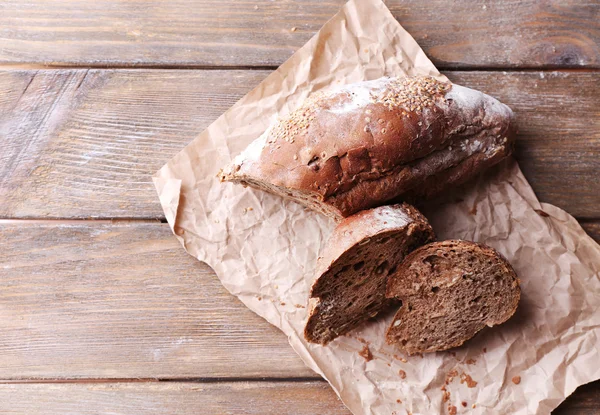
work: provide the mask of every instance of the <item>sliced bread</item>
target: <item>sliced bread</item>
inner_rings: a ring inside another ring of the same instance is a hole
[[[388,298],[402,300],[402,306],[395,316],[387,332],[387,342],[398,346],[410,354],[440,351],[459,346],[469,339],[486,326],[498,325],[509,319],[515,313],[520,297],[519,281],[510,263],[495,250],[485,245],[459,240],[451,240],[427,244],[409,254],[394,274],[389,276],[386,294]]]
[[[364,211],[345,219],[337,225],[323,250],[317,266],[317,278],[312,287],[309,303],[309,316],[305,331],[305,337],[309,342],[325,344],[354,328],[364,321],[380,312],[390,301],[385,298],[385,294],[388,275],[394,272],[407,253],[424,244],[434,240],[434,233],[426,218],[415,208],[407,204],[391,205]]]

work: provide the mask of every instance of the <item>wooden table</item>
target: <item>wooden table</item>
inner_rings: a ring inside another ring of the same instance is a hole
[[[349,414],[324,381],[304,366],[281,333],[246,308],[222,287],[211,269],[185,254],[167,227],[149,176],[303,44],[338,10],[344,0],[211,0],[53,0],[5,0],[0,3],[0,359],[0,413],[100,414]],[[519,116],[520,131],[517,158],[540,199],[561,207],[573,214],[596,240],[600,240],[600,3],[583,1],[447,1],[389,0],[387,6],[451,80],[486,91],[510,105]],[[599,414],[600,410],[600,381],[578,389],[554,414]]]

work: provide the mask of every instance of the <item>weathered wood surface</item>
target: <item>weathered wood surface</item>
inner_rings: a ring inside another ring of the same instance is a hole
[[[0,224],[0,353],[0,380],[12,379],[157,378],[161,379],[243,377],[316,377],[295,355],[283,334],[250,311],[224,289],[211,269],[185,253],[164,223],[98,223],[87,221],[55,222],[49,221],[21,222]],[[583,224],[600,242],[600,222]]]
[[[101,2],[78,0],[8,0],[0,2],[0,67],[22,69],[0,71],[0,218],[163,218],[149,176],[271,71],[259,69],[276,67],[303,45],[346,0],[247,1],[181,0],[150,2],[139,0],[109,0]],[[0,221],[0,413],[15,414],[206,414],[349,414],[330,388],[299,361],[282,333],[248,310],[222,287],[211,269],[185,254],[164,224],[147,222],[35,221]],[[600,71],[600,24],[600,6],[586,0],[493,2],[469,0],[449,4],[444,0],[386,0],[395,17],[411,33],[438,67],[445,69],[562,69],[558,72],[448,72],[450,79],[495,95],[516,109],[521,131],[516,155],[540,200],[555,204],[583,219],[582,227],[600,242]],[[600,381],[579,388],[553,415],[589,415],[599,413]],[[162,70],[36,70],[46,65],[78,67],[150,67]],[[257,68],[253,70],[218,70],[214,67]],[[209,70],[164,70],[184,67]]]
[[[39,415],[43,414],[60,415],[141,415],[166,414],[189,415],[220,415],[224,414],[247,415],[314,415],[318,414],[337,415],[351,415],[325,382],[314,381],[312,382],[241,382],[197,383],[191,382],[119,383],[107,384],[103,383],[57,384],[0,384],[0,413],[14,415]]]
[[[4,0],[0,5],[0,63],[99,66],[278,66],[308,40],[347,0],[308,0],[286,1],[254,0],[179,0],[152,2],[137,0],[112,0],[97,2],[82,0]],[[538,67],[600,67],[600,9],[593,1],[577,0],[542,2],[534,0],[487,2],[472,0],[449,3],[444,0],[389,0],[385,2],[400,23],[412,34],[435,64],[442,68]]]
[[[9,218],[163,218],[150,176],[230,106],[267,76],[268,71],[216,70],[25,70],[0,72],[0,91],[8,91],[0,106],[5,111],[0,126],[3,150],[0,154],[0,217]],[[518,115],[520,128],[517,156],[526,175],[541,200],[554,204],[579,217],[596,219],[599,215],[600,195],[600,72],[576,71],[555,72],[448,72],[449,77],[456,82],[488,92],[510,105]]]
[[[74,221],[60,224],[53,221],[40,221],[32,223],[0,224],[0,380],[36,378],[50,379],[57,378],[150,378],[173,379],[181,378],[316,377],[295,354],[281,332],[253,313],[225,290],[211,269],[185,253],[166,225],[158,223],[95,223],[88,221]]]
[[[597,242],[600,244],[600,221],[586,221],[581,223],[581,225],[586,232]]]
[[[484,91],[511,106],[517,115],[519,130],[516,151],[516,155],[522,170],[541,201],[554,204],[579,217],[596,218],[600,216],[600,111],[600,72],[563,71],[559,72],[536,72],[518,73],[510,72],[488,73],[482,77],[480,72],[461,72],[448,75],[455,82]]]
[[[305,382],[220,382],[214,383],[172,382],[87,383],[67,384],[63,383],[45,384],[0,384],[0,413],[10,415],[88,415],[131,415],[147,415],[173,413],[180,415],[220,415],[224,414],[281,415],[286,414],[301,415],[305,414],[350,415],[350,413],[325,382],[313,381]],[[580,387],[552,415],[597,415],[600,389],[596,383]],[[406,414],[401,404],[396,415]]]
[[[552,415],[596,415],[599,413],[600,403],[600,380],[592,383],[581,386],[560,405],[556,410],[552,412]]]

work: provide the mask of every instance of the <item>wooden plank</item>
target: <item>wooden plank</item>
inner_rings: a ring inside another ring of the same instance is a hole
[[[38,378],[161,378],[317,377],[295,354],[282,333],[249,310],[223,288],[212,270],[184,252],[165,223],[107,223],[39,221],[32,223],[0,223],[0,380]]]
[[[6,120],[8,112],[11,112],[16,105],[31,81],[35,73],[34,71],[26,72],[2,71],[0,73],[0,120]]]
[[[0,410],[1,414],[96,415],[138,414],[143,415],[174,413],[180,415],[195,414],[249,414],[277,414],[312,415],[316,414],[341,415],[351,414],[325,382],[221,382],[217,383],[173,382],[91,383],[63,384],[0,384]],[[600,381],[580,388],[554,411],[552,415],[597,415],[600,405]],[[399,411],[391,414],[406,414],[403,406],[398,404]]]
[[[587,221],[581,222],[581,225],[586,232],[597,242],[600,244],[600,221],[596,220],[597,221]]]
[[[148,3],[142,0],[110,0],[99,2],[80,0],[5,0],[0,5],[0,25],[2,36],[0,44],[0,63],[67,65],[199,66],[278,66],[308,40],[347,0],[299,0],[292,2],[274,2],[270,0],[180,0]],[[393,14],[416,39],[436,64],[443,68],[492,67],[600,67],[600,6],[594,2],[575,0],[564,3],[529,0],[482,3],[478,0],[465,0],[449,4],[444,0],[387,0],[387,4]]]
[[[177,71],[163,70],[47,70],[38,72],[12,111],[2,116],[4,152],[0,152],[0,217],[9,218],[90,218],[163,218],[150,176],[223,112],[267,75],[269,71],[211,70]],[[448,72],[450,78],[465,85],[475,87],[496,96],[511,105],[518,115],[521,132],[517,148],[517,156],[525,173],[541,200],[558,205],[578,217],[595,218],[600,216],[600,182],[597,178],[600,168],[600,72],[562,71],[558,72]],[[25,81],[33,75],[28,71],[9,72],[10,76],[0,77],[0,90],[25,88]]]
[[[0,384],[0,414],[12,414],[101,415],[133,414],[140,415],[163,414],[193,415],[230,414],[279,415],[283,414],[306,415],[322,414],[339,415],[350,415],[348,411],[325,382],[258,382],[212,383],[208,384],[170,382],[166,383],[68,384]]]
[[[0,154],[0,217],[134,217],[161,218],[162,214],[150,176],[214,120],[267,75],[267,71],[181,71],[47,70],[38,72],[13,111],[0,116],[3,150]],[[16,76],[34,76],[28,71],[15,71]],[[2,89],[13,85],[7,76],[6,81]]]
[[[600,381],[596,381],[580,387],[559,406],[556,410],[552,412],[552,415],[597,415],[600,411]]]
[[[519,130],[516,152],[521,168],[541,201],[554,204],[579,217],[600,218],[600,111],[600,72],[563,71],[559,72],[496,73],[483,76],[475,72],[450,73],[449,77],[455,82],[481,90],[499,99],[513,108],[517,115]]]

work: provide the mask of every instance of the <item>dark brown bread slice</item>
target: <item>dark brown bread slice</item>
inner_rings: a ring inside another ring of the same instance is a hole
[[[312,287],[309,303],[309,316],[305,330],[305,338],[312,343],[326,344],[335,338],[349,331],[370,317],[374,316],[392,302],[385,298],[387,278],[396,268],[408,253],[419,246],[434,240],[433,230],[424,216],[413,207],[407,204],[400,204],[363,211],[340,222],[327,242],[317,266],[317,278]]]
[[[431,196],[455,184],[462,183],[506,157],[512,152],[516,129],[513,112],[506,105],[478,91],[426,77],[407,78],[381,78],[311,95],[305,103],[286,117],[278,120],[218,175],[223,180],[247,185],[292,199],[338,220],[362,210],[381,205],[409,194],[415,196]]]
[[[459,346],[469,339],[486,326],[490,327],[504,322],[510,318],[516,310],[520,297],[519,281],[511,265],[495,250],[485,245],[459,240],[430,243],[414,251],[406,257],[395,273],[389,277],[386,294],[388,298],[401,299],[402,306],[395,316],[387,332],[387,343],[396,344],[410,354],[440,351]]]

